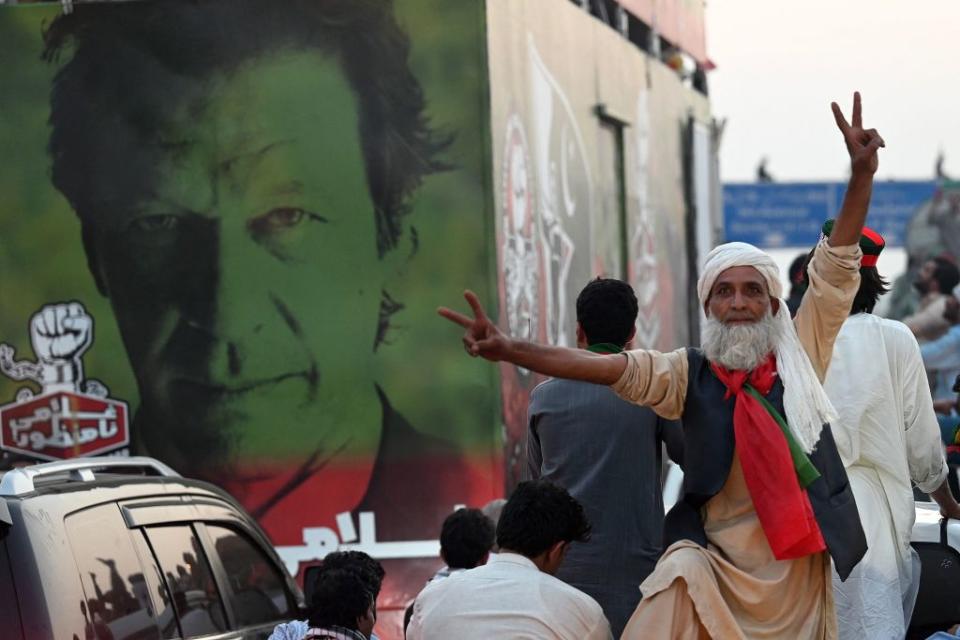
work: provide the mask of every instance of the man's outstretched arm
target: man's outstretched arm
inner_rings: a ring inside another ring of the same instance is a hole
[[[843,203],[828,241],[831,246],[846,246],[858,244],[866,218],[872,192],[873,177],[878,168],[878,149],[886,145],[876,129],[863,129],[861,99],[859,92],[855,92],[851,122],[847,122],[839,106],[834,102],[831,106],[836,123],[842,134],[850,157],[851,173]]]
[[[626,358],[596,354],[580,349],[541,345],[530,342],[512,339],[501,331],[490,321],[475,294],[468,290],[464,295],[472,310],[473,318],[445,307],[437,309],[440,315],[463,327],[465,331],[462,341],[468,354],[474,357],[479,356],[491,361],[507,361],[519,366],[548,376],[579,380],[600,384],[610,385],[620,379],[626,367]]]

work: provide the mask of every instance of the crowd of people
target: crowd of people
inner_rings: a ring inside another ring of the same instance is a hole
[[[477,509],[458,509],[443,522],[440,538],[445,567],[428,582],[406,612],[406,638],[693,638],[904,638],[917,596],[921,563],[910,544],[915,487],[937,503],[943,516],[960,519],[960,506],[951,490],[942,437],[955,438],[959,377],[927,375],[960,364],[931,354],[960,354],[944,340],[960,340],[957,312],[960,292],[956,265],[938,258],[923,267],[917,283],[924,297],[918,313],[900,322],[875,316],[873,308],[890,287],[875,267],[885,240],[865,225],[881,136],[862,125],[860,98],[856,93],[850,123],[836,104],[831,106],[851,159],[851,175],[841,212],[823,226],[821,238],[791,279],[804,293],[787,304],[773,258],[744,242],[720,245],[708,254],[696,287],[705,317],[700,347],[664,352],[631,348],[638,303],[627,283],[601,277],[587,284],[577,300],[577,348],[551,347],[514,339],[497,329],[472,291],[465,294],[472,315],[441,307],[440,314],[465,328],[463,343],[468,355],[509,362],[551,377],[531,394],[527,440],[528,479],[517,486],[496,521]],[[279,626],[272,639],[371,638],[379,579],[374,560],[355,553],[328,556],[318,579],[309,620]],[[663,450],[685,470],[682,496],[665,516],[661,491]],[[935,392],[949,382],[950,394]]]

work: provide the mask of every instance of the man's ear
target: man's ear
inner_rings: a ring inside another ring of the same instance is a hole
[[[771,309],[772,315],[776,315],[780,308],[780,300],[770,295],[770,299]]]
[[[568,543],[564,541],[558,541],[534,558],[531,558],[540,570],[550,575],[554,575],[561,565],[564,557],[564,548]]]
[[[101,295],[109,298],[109,291],[97,245],[97,232],[90,223],[82,223],[81,228],[81,236],[86,256],[88,268]]]
[[[578,345],[582,344],[585,345],[587,344],[587,338],[585,333],[580,322],[577,322],[576,327],[576,340]]]
[[[564,552],[564,549],[569,543],[565,541],[558,541],[549,548],[547,552],[547,560],[554,566],[558,567],[562,561]]]
[[[373,631],[377,618],[375,607],[372,607],[361,616],[356,619],[355,624],[356,629],[362,633],[365,638]]]

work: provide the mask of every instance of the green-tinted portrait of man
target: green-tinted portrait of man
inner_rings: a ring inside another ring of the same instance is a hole
[[[100,292],[109,299],[140,395],[132,429],[137,451],[160,457],[186,475],[205,477],[229,488],[276,534],[299,506],[283,501],[296,490],[327,518],[358,506],[376,511],[380,528],[402,538],[434,524],[411,517],[410,502],[429,507],[422,497],[429,487],[444,510],[464,497],[437,490],[438,477],[456,477],[459,460],[449,443],[420,434],[395,410],[377,378],[377,351],[390,334],[391,316],[404,304],[391,296],[385,275],[416,246],[415,233],[406,221],[411,199],[425,177],[443,170],[451,136],[429,126],[424,92],[408,64],[410,41],[385,0],[215,0],[199,2],[174,1],[80,4],[45,28],[46,58],[59,66],[51,94],[49,150],[53,182],[79,216],[89,269]],[[301,534],[294,521],[289,536]]]

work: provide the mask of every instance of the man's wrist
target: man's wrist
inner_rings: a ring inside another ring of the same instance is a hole
[[[520,355],[521,349],[519,347],[518,341],[508,335],[504,335],[504,359],[513,362],[516,357]]]

